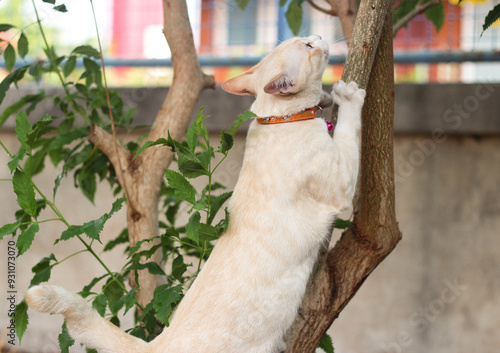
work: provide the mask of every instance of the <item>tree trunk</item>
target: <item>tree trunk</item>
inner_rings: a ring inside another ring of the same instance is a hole
[[[352,226],[342,234],[341,238],[334,247],[321,255],[310,279],[307,291],[296,319],[286,338],[287,346],[286,352],[303,353],[314,352],[322,337],[368,276],[393,249],[401,238],[395,215],[394,193],[393,142],[394,93],[391,1],[380,0],[361,2],[348,58],[344,69],[343,79],[347,82],[355,81],[362,87],[367,87],[367,95],[363,110],[361,161],[361,172],[354,204],[354,218]],[[377,26],[383,24],[383,29]]]
[[[213,77],[204,75],[199,64],[196,53],[185,0],[163,0],[164,22],[164,33],[172,54],[172,62],[174,73],[174,79],[168,95],[157,116],[150,132],[149,139],[155,140],[161,137],[167,137],[168,133],[175,139],[181,139],[186,131],[192,114],[200,93],[204,88],[213,87],[215,83]],[[94,126],[88,139],[105,153],[116,170],[118,179],[128,199],[127,210],[127,222],[131,247],[141,240],[154,237],[159,234],[158,223],[158,209],[160,190],[165,170],[173,159],[173,154],[168,148],[155,146],[147,149],[135,159],[122,147],[118,145],[111,135],[98,127]],[[138,274],[140,290],[137,297],[138,302],[144,307],[152,300],[155,288],[165,280],[160,276],[150,274],[147,270],[141,270]],[[161,255],[158,251],[149,261],[161,262]],[[156,243],[150,242],[142,245],[141,250],[147,250]],[[131,284],[135,286],[134,276],[131,276]]]

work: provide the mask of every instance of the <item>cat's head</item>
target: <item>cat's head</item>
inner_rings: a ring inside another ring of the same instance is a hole
[[[256,95],[256,101],[251,108],[257,115],[268,114],[280,114],[278,105],[285,110],[285,114],[290,113],[290,110],[305,109],[318,104],[321,93],[321,78],[328,62],[329,52],[328,44],[319,36],[297,37],[283,42],[258,64],[246,72],[223,83],[222,88],[228,92],[239,95]]]

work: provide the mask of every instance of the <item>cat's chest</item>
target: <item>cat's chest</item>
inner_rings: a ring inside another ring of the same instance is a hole
[[[285,173],[292,171],[296,171],[303,168],[313,156],[323,153],[324,149],[324,144],[331,142],[324,121],[317,119],[313,119],[308,121],[285,123],[270,125],[262,125],[255,121],[252,124],[249,130],[245,152],[244,164],[250,165],[255,172],[281,171]]]

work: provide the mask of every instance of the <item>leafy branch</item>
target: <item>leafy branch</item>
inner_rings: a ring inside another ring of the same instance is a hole
[[[415,17],[422,13],[426,13],[427,17],[433,22],[437,31],[441,28],[444,22],[444,11],[442,3],[442,0],[411,0],[407,1],[401,1],[394,9],[393,36],[396,36],[397,32],[411,21]],[[432,12],[427,13],[428,10],[436,5],[438,8]]]

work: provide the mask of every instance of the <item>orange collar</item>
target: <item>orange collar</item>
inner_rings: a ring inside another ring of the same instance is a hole
[[[316,114],[319,107],[312,107],[314,108],[307,109],[303,111],[293,115],[287,116],[275,116],[264,118],[257,118],[257,122],[261,124],[274,124],[306,120],[312,119],[316,118]]]

